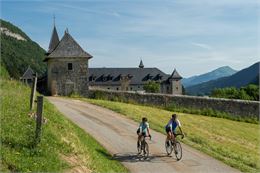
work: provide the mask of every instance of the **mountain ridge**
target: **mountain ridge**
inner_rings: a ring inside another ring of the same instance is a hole
[[[237,71],[228,66],[223,66],[209,72],[199,75],[191,76],[193,77],[186,78],[182,80],[182,85],[183,83],[184,87],[189,87],[195,85],[212,80],[217,79],[223,77],[229,76],[237,72]]]
[[[245,86],[249,84],[258,84],[259,80],[259,70],[260,62],[256,62],[256,63],[246,68],[245,68],[230,76],[220,78],[206,82],[188,87],[186,88],[186,92],[191,95],[200,95],[209,94],[212,90],[216,88],[233,87],[239,88],[240,87]]]

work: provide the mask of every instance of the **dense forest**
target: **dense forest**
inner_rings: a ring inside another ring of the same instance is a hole
[[[259,99],[259,85],[250,84],[250,85],[244,87],[238,88],[233,87],[221,88],[213,90],[211,94],[211,97],[225,98],[232,99],[252,100],[258,101]]]
[[[41,48],[38,44],[31,40],[22,30],[8,22],[4,21],[5,20],[0,19],[1,24],[1,28],[6,28],[12,33],[18,34],[27,40],[23,41],[25,40],[19,40],[11,36],[9,36],[1,32],[1,68],[6,70],[9,74],[11,78],[12,77],[18,79],[21,77],[29,65],[39,76],[40,76],[44,74],[46,70],[46,65],[43,61],[45,52],[45,50]]]

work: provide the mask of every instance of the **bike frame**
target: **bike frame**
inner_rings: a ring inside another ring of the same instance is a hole
[[[177,136],[182,135],[184,134],[171,134],[174,135],[174,138],[172,138],[168,140],[165,141],[165,145],[168,145],[167,143],[169,142],[172,144],[169,144],[171,148],[170,147],[170,151],[167,150],[168,147],[166,146],[166,151],[169,156],[171,154],[174,149],[175,153],[175,155],[178,161],[179,160],[182,158],[182,150],[180,153],[181,153],[181,154],[180,158],[178,155],[177,157],[178,152],[175,147],[176,147],[178,144],[181,150],[183,149],[181,149],[181,145],[180,143],[176,138]]]
[[[180,136],[184,135],[179,133],[177,134],[173,134],[175,133],[171,132],[172,136],[175,136],[173,137],[175,138],[171,137],[170,142],[171,140],[174,144],[177,140],[176,138],[178,137],[176,136]]]
[[[141,151],[145,152],[145,145],[147,144],[148,145],[145,139],[146,137],[150,137],[148,136],[145,136],[143,134],[138,142],[140,142],[141,152],[143,152]],[[149,154],[149,146],[148,148],[148,156]],[[150,138],[150,139],[151,139],[152,138]],[[146,154],[147,154],[147,153],[146,152]]]

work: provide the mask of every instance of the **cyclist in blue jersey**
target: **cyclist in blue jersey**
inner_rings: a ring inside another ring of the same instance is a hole
[[[165,127],[165,128],[167,135],[167,139],[165,140],[169,141],[171,139],[175,140],[173,139],[175,139],[176,131],[177,127],[178,127],[180,131],[184,138],[184,135],[181,128],[181,124],[179,120],[178,119],[176,114],[173,114],[171,119],[169,121]]]

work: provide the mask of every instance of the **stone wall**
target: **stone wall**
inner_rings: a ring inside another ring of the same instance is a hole
[[[214,98],[204,97],[189,96],[179,95],[154,94],[147,93],[129,92],[100,90],[89,90],[89,98],[103,98],[114,101],[119,100],[125,102],[135,103],[148,105],[163,106],[169,106],[173,105],[173,106],[185,108],[202,109],[209,109],[221,112],[227,113],[233,116],[247,117],[259,119],[259,110],[260,102],[256,101],[235,100],[227,99]]]

